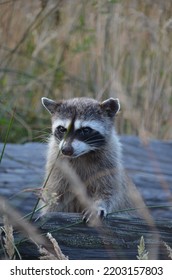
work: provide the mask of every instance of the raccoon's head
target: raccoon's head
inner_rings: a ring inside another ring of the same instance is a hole
[[[63,155],[73,158],[92,152],[97,152],[96,151],[105,147],[113,130],[113,123],[114,117],[120,108],[119,100],[117,99],[110,98],[102,102],[101,103],[93,99],[89,98],[77,98],[61,101],[56,102],[50,99],[43,97],[42,102],[43,106],[49,111],[52,116],[52,131],[53,135],[59,146]]]

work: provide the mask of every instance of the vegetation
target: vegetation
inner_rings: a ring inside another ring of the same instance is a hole
[[[29,141],[45,141],[50,129],[49,115],[44,112],[40,100],[42,96],[54,99],[88,96],[101,100],[110,96],[120,98],[122,109],[117,121],[117,129],[120,133],[135,134],[145,138],[149,137],[169,140],[172,136],[171,124],[172,110],[172,23],[172,4],[170,0],[163,1],[139,0],[77,0],[73,1],[63,0],[35,0],[9,1],[5,0],[0,2],[0,142],[4,142],[4,147],[0,154],[0,164],[3,157],[6,143],[11,142],[23,143]],[[38,247],[42,259],[66,259],[51,234],[47,236],[54,248],[53,254],[45,249],[46,242],[42,239],[35,229],[22,218],[11,208],[7,207],[9,211],[2,209],[0,211],[4,216],[3,225],[0,229],[0,233],[4,232],[3,243],[4,257],[10,259],[21,258],[13,233],[13,227],[19,221],[17,225],[21,232],[32,240]],[[147,259],[148,255],[143,236],[138,246],[138,259]],[[165,243],[166,248],[171,259],[172,249]],[[39,198],[30,216],[30,221],[35,213]],[[7,202],[1,201],[1,206]]]
[[[14,212],[11,216],[11,211],[8,211],[8,213],[5,213],[3,217],[3,226],[0,227],[0,232],[2,237],[0,249],[0,255],[1,259],[22,259],[22,254],[20,254],[20,248],[21,243],[27,242],[29,240],[36,245],[35,252],[38,250],[38,254],[37,258],[44,260],[65,260],[69,259],[67,255],[66,257],[61,250],[57,241],[53,236],[55,232],[57,233],[63,229],[57,226],[49,232],[42,234],[37,230],[29,223],[21,218],[18,220],[19,217],[15,209]],[[148,239],[141,236],[137,246],[135,246],[135,250],[136,254],[135,259],[142,260],[149,260],[149,253],[151,253],[152,249],[148,244],[150,243],[150,234]],[[159,240],[159,246],[164,247],[164,253],[168,255],[168,259],[172,259],[172,249],[167,243],[162,240]],[[72,224],[65,226],[71,230],[74,228],[73,227],[82,223],[83,222],[79,221]],[[105,241],[101,235],[101,232],[103,235],[103,227],[98,227],[97,230],[98,230],[103,242]],[[19,231],[13,230],[13,226],[16,222],[15,228],[16,226],[21,230]],[[113,249],[118,251],[121,245],[120,244],[118,248],[111,244]],[[82,244],[83,240],[82,240],[80,245],[78,238],[77,240],[78,244],[77,248]],[[152,231],[152,239],[155,243],[154,234]],[[21,235],[21,232],[25,236],[24,239]],[[95,239],[94,241],[90,239],[90,243],[95,242]],[[1,206],[0,211],[4,212]],[[88,246],[88,240],[85,240],[85,241]],[[145,236],[149,233],[145,231]],[[149,251],[145,248],[149,246]],[[131,252],[134,248],[130,247]],[[31,242],[29,246],[32,246]],[[76,244],[75,244],[73,249],[75,248]],[[15,221],[12,219],[15,218]]]
[[[8,141],[13,142],[39,141],[46,138],[50,126],[49,117],[44,111],[41,105],[40,99],[43,95],[53,99],[69,98],[76,96],[90,96],[100,100],[112,96],[120,98],[122,109],[117,121],[117,129],[119,133],[134,134],[144,137],[171,139],[172,73],[172,4],[170,0],[163,1],[139,0],[93,0],[89,1],[83,0],[72,1],[46,0],[16,1],[12,0],[0,2],[0,141],[4,143],[11,117],[14,113],[13,125],[8,136]]]

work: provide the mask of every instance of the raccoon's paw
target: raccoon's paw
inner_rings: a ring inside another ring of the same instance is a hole
[[[107,212],[105,208],[98,206],[100,207],[98,207],[94,209],[86,209],[82,212],[83,216],[83,222],[87,223],[91,223],[93,224],[103,219],[107,216]]]

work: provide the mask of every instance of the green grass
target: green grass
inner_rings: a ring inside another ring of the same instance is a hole
[[[0,156],[0,163],[1,163],[5,150],[6,145],[7,143],[11,128],[12,128],[13,120],[14,120],[15,108],[13,112],[13,113],[9,122],[7,132],[6,133],[4,142],[2,150]]]

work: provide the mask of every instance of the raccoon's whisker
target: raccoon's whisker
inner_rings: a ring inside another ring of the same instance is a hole
[[[41,132],[49,133],[50,130],[51,132],[51,128],[50,127],[46,129],[36,130],[38,129],[33,129],[34,132],[40,132],[43,133]]]
[[[86,142],[88,142],[93,140],[94,141],[94,140],[99,140],[102,139],[102,137],[100,137],[100,134],[99,137],[96,138],[96,135],[93,135],[85,139]],[[96,138],[96,139],[95,139]]]
[[[40,143],[48,143],[49,142],[49,138],[45,139],[41,139]]]
[[[88,140],[89,141],[86,140],[87,143],[92,143],[101,142],[105,140],[101,138],[100,139],[96,139]]]
[[[87,140],[85,141],[89,144],[100,143],[104,142],[104,139],[100,138],[99,139],[95,139],[87,141]]]
[[[102,142],[98,142],[96,143],[92,143],[88,144],[92,147],[96,147],[95,148],[102,146],[102,144],[105,144]]]
[[[44,134],[38,135],[32,138],[33,140],[41,138],[40,139],[42,138],[43,140],[45,137],[49,137],[49,134],[45,133],[47,134]]]

